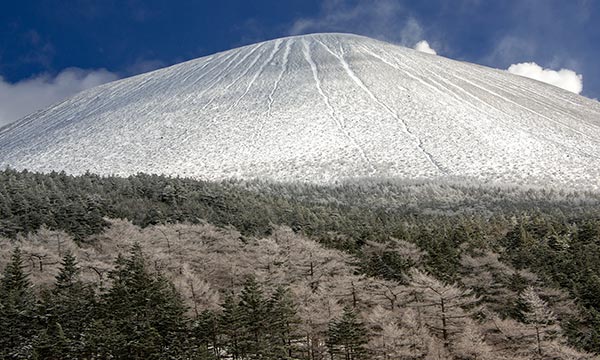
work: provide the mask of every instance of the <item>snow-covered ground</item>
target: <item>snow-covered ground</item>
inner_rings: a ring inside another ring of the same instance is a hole
[[[563,186],[600,189],[600,103],[539,82],[497,70],[427,54],[360,36],[341,34],[317,34],[279,39],[227,51],[93,88],[0,130],[0,166],[41,171],[64,170],[69,173],[91,172],[124,175],[143,172],[196,177],[204,179],[247,178],[324,182],[360,177],[442,178],[469,178],[507,183]]]

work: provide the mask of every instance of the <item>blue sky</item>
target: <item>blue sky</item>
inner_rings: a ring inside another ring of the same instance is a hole
[[[583,76],[583,96],[600,99],[600,1],[596,0],[405,0],[222,0],[218,1],[94,0],[23,0],[3,2],[0,17],[0,125],[91,86],[250,43],[296,34],[333,31],[357,33],[411,47],[420,40],[426,40],[441,56],[507,69],[511,64],[534,62],[544,69],[569,69]]]

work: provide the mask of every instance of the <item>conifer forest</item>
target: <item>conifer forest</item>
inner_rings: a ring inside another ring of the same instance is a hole
[[[379,180],[358,180],[329,185],[251,181],[212,182],[143,174],[128,177],[31,173],[8,169],[0,172],[0,359],[296,359],[301,360],[422,359],[595,359],[600,357],[600,197],[599,193],[454,182]]]

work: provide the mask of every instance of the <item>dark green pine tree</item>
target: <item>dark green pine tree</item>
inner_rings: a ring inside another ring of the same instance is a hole
[[[268,348],[268,344],[266,340],[268,325],[268,303],[265,298],[261,287],[257,282],[254,277],[248,277],[241,292],[239,306],[240,321],[242,326],[243,332],[240,343],[240,348],[242,356],[252,359],[264,358]]]
[[[43,322],[45,326],[36,347],[36,352],[39,357],[46,359],[76,359],[89,357],[93,350],[89,348],[88,341],[89,332],[93,324],[96,305],[94,291],[90,286],[83,284],[79,277],[80,270],[75,257],[69,252],[63,257],[61,269],[56,277],[53,289],[49,292],[43,294],[42,303]]]
[[[235,298],[232,293],[227,293],[223,303],[221,306],[223,310],[219,320],[220,337],[219,346],[223,348],[232,358],[234,360],[240,359],[242,354],[240,348],[241,336],[243,332],[240,314],[240,310]]]
[[[367,358],[367,352],[364,346],[368,343],[367,330],[363,323],[359,321],[355,312],[349,307],[345,307],[341,318],[330,323],[328,333],[327,346],[331,355],[332,359],[357,360]]]
[[[187,334],[184,314],[186,310],[181,298],[172,284],[160,274],[151,273],[147,268],[140,244],[134,244],[128,258],[118,257],[116,268],[110,275],[112,282],[112,287],[104,297],[104,308],[101,315],[103,320],[97,330],[98,344],[103,348],[104,356],[119,359],[154,359],[177,358],[183,356]]]
[[[296,307],[289,289],[282,287],[278,287],[272,295],[269,304],[269,315],[268,313],[269,324],[268,329],[269,357],[275,359],[292,359],[294,354],[295,344],[303,337],[298,332],[298,326],[301,321],[296,312]]]
[[[209,310],[204,310],[195,320],[192,332],[194,339],[197,357],[200,359],[218,359],[219,353],[219,346],[218,335],[219,337],[218,319],[215,313]]]
[[[31,284],[29,280],[28,275],[24,270],[24,266],[20,249],[16,247],[13,252],[10,261],[4,270],[2,278],[0,282],[0,359],[27,359],[32,357],[35,339],[35,335],[38,329],[38,324],[36,312],[36,300],[31,288]]]

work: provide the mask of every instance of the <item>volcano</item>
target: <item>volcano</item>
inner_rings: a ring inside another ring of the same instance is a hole
[[[596,189],[600,188],[600,103],[555,87],[503,71],[432,55],[365,37],[347,34],[313,34],[272,40],[215,54],[92,88],[60,103],[30,115],[0,130],[0,166],[44,172],[57,171],[79,174],[87,171],[104,175],[127,175],[142,172],[216,180],[237,178],[328,183],[361,178],[440,179],[464,179],[487,182]]]

